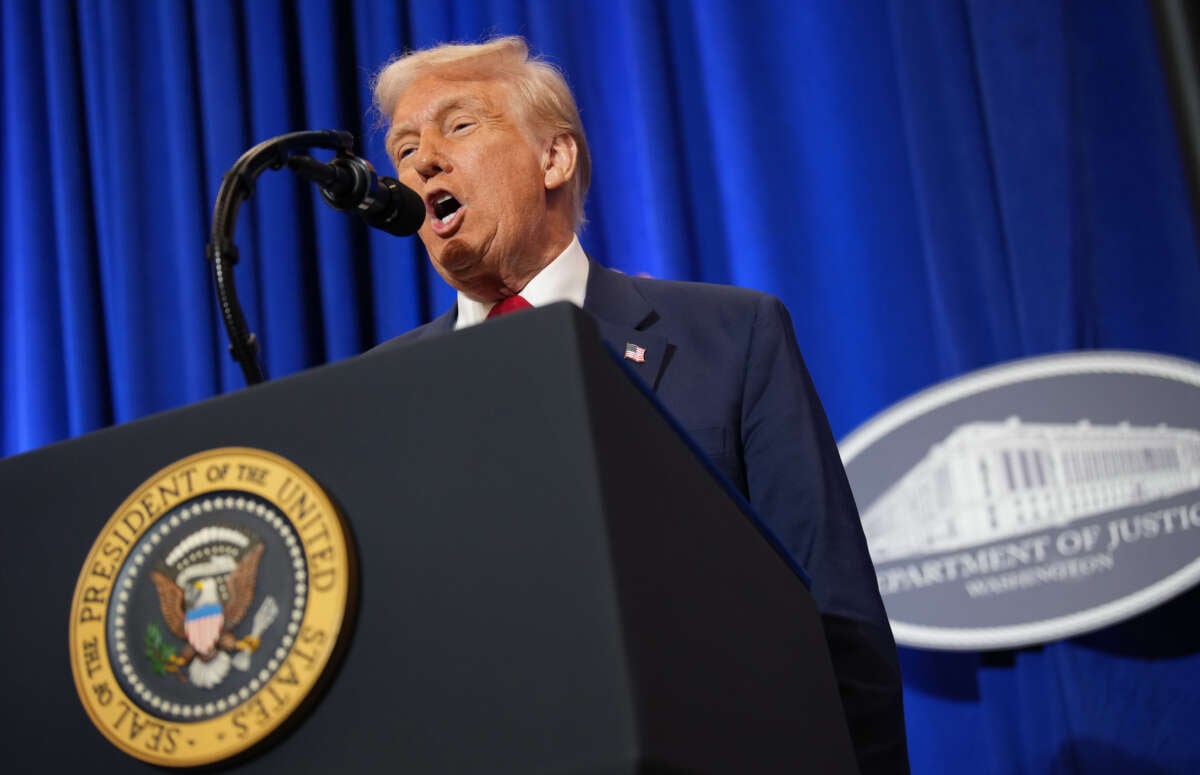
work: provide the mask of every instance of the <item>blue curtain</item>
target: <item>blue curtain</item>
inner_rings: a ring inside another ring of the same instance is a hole
[[[595,257],[624,271],[742,285],[774,292],[790,306],[799,339],[838,436],[918,388],[990,364],[1027,355],[1083,348],[1136,348],[1200,359],[1200,257],[1149,15],[1141,0],[900,0],[524,1],[270,0],[7,0],[0,4],[0,98],[4,111],[0,176],[0,454],[10,454],[240,387],[242,377],[226,351],[204,259],[210,210],[223,173],[246,148],[270,136],[306,128],[349,128],[379,169],[388,169],[377,118],[369,115],[368,76],[396,50],[518,32],[565,70],[578,96],[597,166],[583,242]],[[1192,593],[1132,622],[1068,642],[994,654],[942,654],[902,650],[913,770],[925,772],[1183,772],[1200,768],[1192,720],[1200,716],[1200,636],[1190,634],[1200,599]],[[353,355],[446,309],[453,296],[427,267],[420,244],[371,231],[322,205],[312,189],[283,173],[267,173],[240,219],[236,275],[252,330],[261,336],[272,377]]]

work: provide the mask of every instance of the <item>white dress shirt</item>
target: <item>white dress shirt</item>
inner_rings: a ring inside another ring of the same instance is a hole
[[[569,301],[583,308],[589,270],[589,263],[576,234],[564,251],[530,280],[519,293],[533,308],[560,301]],[[474,300],[459,292],[457,296],[457,317],[453,330],[459,330],[483,322],[496,302],[485,303]]]

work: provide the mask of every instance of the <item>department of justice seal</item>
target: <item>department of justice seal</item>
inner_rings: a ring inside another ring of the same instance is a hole
[[[896,642],[904,646],[952,650],[1013,649],[1079,635],[1130,619],[1200,583],[1200,363],[1149,353],[1093,351],[1041,356],[993,366],[929,388],[881,413],[842,441],[841,451]]]
[[[230,447],[195,454],[161,470],[136,489],[109,519],[86,559],[74,593],[70,624],[71,661],[77,692],[91,720],[110,742],[134,757],[160,766],[194,766],[222,761],[253,747],[279,728],[311,695],[343,642],[354,582],[350,540],[330,499],[304,471],[281,457],[258,449]]]

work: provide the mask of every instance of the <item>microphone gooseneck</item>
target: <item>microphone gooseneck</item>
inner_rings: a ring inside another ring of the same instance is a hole
[[[257,178],[267,169],[278,170],[286,166],[322,186],[321,195],[335,209],[356,211],[368,225],[398,236],[416,233],[426,217],[426,208],[419,195],[390,178],[379,178],[369,163],[351,154],[355,139],[349,132],[335,130],[293,132],[263,141],[244,153],[224,175],[214,207],[210,240],[206,249],[206,258],[211,262],[221,314],[230,343],[229,352],[239,365],[248,386],[266,380],[259,339],[248,328],[236,291],[232,269],[239,256],[233,240],[237,211],[253,192]],[[327,164],[294,152],[316,147],[337,151],[335,159]]]

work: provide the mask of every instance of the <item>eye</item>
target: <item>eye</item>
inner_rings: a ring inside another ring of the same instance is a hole
[[[451,131],[457,133],[469,129],[475,125],[475,122],[469,119],[460,119],[453,122]]]
[[[395,158],[398,160],[403,160],[416,151],[416,147],[412,145],[405,145],[398,148],[395,152]]]

